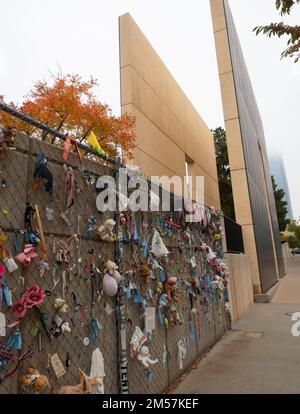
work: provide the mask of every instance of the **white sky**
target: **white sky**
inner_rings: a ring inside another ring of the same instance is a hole
[[[116,115],[120,112],[119,89],[118,16],[127,12],[131,14],[210,128],[224,125],[210,11],[209,0],[25,0],[0,1],[1,34],[0,53],[0,93],[5,95],[7,101],[13,100],[19,103],[35,81],[49,78],[49,71],[57,72],[60,67],[64,73],[77,73],[86,78],[92,75],[99,80],[100,86],[97,90],[98,98],[110,105]],[[256,37],[252,32],[253,26],[282,20],[275,9],[275,0],[230,0],[232,10],[265,128],[265,133],[269,152],[279,151],[284,157],[295,216],[300,218],[299,169],[299,137],[298,128],[300,88],[300,65],[288,59],[280,61],[280,54],[285,45],[284,40]],[[290,18],[286,20],[299,25],[294,16],[299,13],[299,6]]]

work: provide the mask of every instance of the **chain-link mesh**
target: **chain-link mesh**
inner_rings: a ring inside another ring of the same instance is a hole
[[[113,214],[97,212],[95,182],[100,175],[112,176],[114,172],[105,162],[100,163],[84,160],[84,172],[75,154],[70,154],[66,164],[73,168],[75,183],[73,198],[75,203],[66,211],[67,195],[65,185],[65,172],[61,149],[19,134],[16,138],[16,151],[10,150],[1,155],[0,226],[8,239],[3,242],[5,249],[14,256],[24,248],[24,234],[19,231],[25,228],[24,215],[26,204],[38,208],[43,227],[49,269],[42,277],[39,266],[42,255],[39,248],[40,257],[34,259],[27,269],[18,264],[19,270],[6,276],[12,295],[12,303],[20,299],[27,288],[38,284],[46,294],[40,313],[35,309],[30,310],[20,324],[22,336],[22,351],[33,346],[33,358],[23,362],[17,372],[0,384],[0,393],[33,393],[33,387],[20,388],[20,379],[32,362],[43,375],[50,377],[51,392],[55,392],[61,385],[78,384],[80,369],[89,375],[92,351],[98,346],[104,356],[106,377],[104,383],[106,393],[119,393],[119,343],[120,335],[117,328],[118,311],[115,298],[109,298],[102,293],[102,280],[104,265],[107,260],[116,261],[114,244],[101,241],[95,230],[88,231],[88,225],[94,218],[98,226]],[[124,288],[127,292],[126,301],[126,334],[128,354],[128,380],[130,393],[161,393],[176,380],[211,346],[222,336],[229,327],[224,294],[209,282],[215,271],[208,263],[206,254],[201,247],[204,242],[222,258],[222,244],[214,238],[215,230],[214,225],[218,224],[219,216],[213,214],[212,225],[202,226],[198,224],[187,226],[181,213],[135,213],[125,212],[125,218],[117,232],[121,239],[121,251],[120,270],[124,277]],[[178,305],[171,311],[170,306],[162,310],[168,322],[168,326],[162,323],[156,312],[155,329],[146,341],[152,359],[159,360],[148,370],[135,358],[129,356],[131,338],[136,325],[144,329],[144,306],[158,306],[160,295],[164,292],[162,275],[160,269],[152,270],[152,276],[147,282],[138,274],[141,264],[149,264],[149,252],[154,230],[159,231],[170,253],[167,258],[157,260],[166,278],[178,277],[177,295],[179,299]],[[44,153],[54,180],[53,201],[50,202],[44,183],[36,189],[33,175],[35,157],[40,151]],[[60,317],[70,324],[71,333],[61,334],[53,319],[56,315],[55,302],[56,298],[65,298],[69,310]],[[48,357],[57,353],[67,373],[57,379]],[[93,303],[93,283],[89,266],[91,262],[96,263],[96,290]],[[0,310],[6,314],[7,324],[17,320],[3,302]],[[191,285],[191,259],[195,259],[197,287]],[[92,343],[92,318],[98,321],[99,332]],[[179,228],[164,226],[171,219]],[[49,220],[49,206],[54,211],[54,220]],[[181,353],[179,345],[184,345],[186,353]],[[32,226],[36,229],[36,220],[32,217]],[[84,345],[84,338],[89,338],[88,345]],[[7,336],[13,329],[8,328]],[[65,212],[65,220],[60,216]]]

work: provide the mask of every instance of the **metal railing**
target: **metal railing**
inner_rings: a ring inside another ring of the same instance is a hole
[[[1,110],[22,121],[26,122],[26,123],[36,127],[44,132],[49,134],[65,142],[69,134],[63,134],[58,131],[39,121],[34,119],[29,116],[22,113],[7,105],[0,101],[0,110]],[[111,163],[115,165],[115,159],[111,158],[104,154],[100,153],[86,145],[76,140],[75,140],[77,147],[95,156]]]

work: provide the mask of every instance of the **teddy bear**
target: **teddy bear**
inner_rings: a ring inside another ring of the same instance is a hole
[[[152,274],[151,270],[149,268],[146,264],[142,264],[139,269],[139,274],[142,278],[143,279],[146,281],[148,281],[150,278]]]
[[[54,306],[58,314],[64,314],[68,312],[68,303],[67,305],[66,300],[58,297],[56,298],[55,299]]]
[[[105,223],[98,227],[97,231],[99,234],[102,241],[109,242],[113,242],[116,240],[116,236],[113,232],[114,226],[115,228],[116,222],[112,219],[107,219],[105,222]]]
[[[111,297],[116,295],[118,288],[118,284],[122,281],[122,277],[118,271],[118,266],[113,262],[109,260],[105,265],[103,281],[103,290],[105,294]]]
[[[170,308],[171,322],[175,324],[176,325],[180,324],[182,323],[179,315],[175,305],[173,303]]]
[[[35,392],[35,394],[39,394],[39,393],[47,388],[50,390],[51,388],[48,378],[44,375],[41,375],[37,369],[33,366],[29,366],[27,369],[27,373],[26,375],[21,377],[20,380],[21,386],[23,390],[24,390],[26,386],[33,386],[33,388]]]
[[[105,265],[104,273],[107,273],[114,278],[117,284],[118,284],[122,281],[122,277],[118,271],[118,266],[113,262],[109,260],[108,260]]]
[[[169,277],[165,283],[164,284],[164,289],[166,294],[167,294],[168,300],[170,303],[172,298],[175,302],[177,302],[179,301],[179,297],[177,296],[176,287],[177,281],[177,277]]]
[[[148,369],[150,366],[155,364],[158,363],[158,359],[152,360],[150,357],[150,352],[148,347],[146,346],[142,346],[137,356],[138,361],[146,368]]]

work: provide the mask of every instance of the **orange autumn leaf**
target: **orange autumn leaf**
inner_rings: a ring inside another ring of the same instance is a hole
[[[97,81],[92,78],[87,81],[83,81],[79,75],[58,75],[52,77],[52,83],[39,81],[34,84],[33,88],[20,106],[10,103],[9,105],[13,107],[17,110],[27,115],[46,124],[50,127],[61,133],[70,135],[78,141],[86,143],[86,139],[90,132],[94,132],[101,146],[106,153],[111,156],[115,155],[117,146],[121,147],[126,157],[131,159],[132,155],[132,151],[135,146],[135,117],[125,113],[121,116],[114,116],[109,106],[98,101],[92,89],[97,85]],[[20,130],[46,141],[54,143],[56,139],[52,136],[48,135],[34,127],[3,112],[0,112],[0,124]]]

